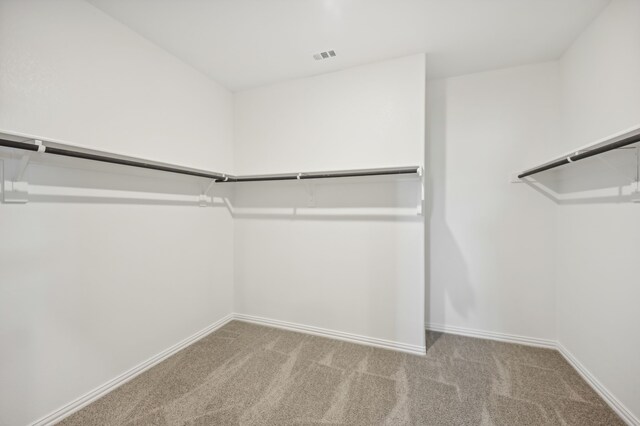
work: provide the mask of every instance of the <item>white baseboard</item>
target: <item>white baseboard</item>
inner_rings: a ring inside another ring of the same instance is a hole
[[[82,396],[53,412],[32,423],[31,426],[37,426],[52,425],[67,417],[132,379],[150,368],[197,341],[218,329],[233,319],[233,314],[229,314],[223,318],[198,332],[152,357]]]
[[[30,426],[38,426],[53,425],[81,409],[157,364],[223,326],[234,319],[274,327],[337,339],[359,344],[363,344],[373,346],[420,355],[424,355],[426,347],[406,344],[331,330],[246,315],[240,314],[230,314],[220,320],[143,362],[64,406],[30,424]]]
[[[243,314],[235,314],[234,318],[242,321],[299,332],[345,341],[357,344],[361,344],[371,346],[418,355],[425,355],[426,350],[425,346],[414,345],[359,335],[333,330],[317,327],[266,318]]]
[[[556,349],[556,340],[537,338],[524,336],[504,333],[487,331],[461,327],[430,323],[424,327],[428,330],[447,333],[471,337],[474,337],[511,343],[547,348]]]
[[[626,423],[631,426],[640,426],[640,420],[627,408],[603,385],[560,343],[554,340],[535,338],[517,335],[473,329],[461,327],[436,324],[428,324],[424,327],[428,330],[479,338],[546,348],[557,350],[567,361],[581,376]]]
[[[418,355],[425,355],[425,346],[406,344],[375,338],[300,324],[243,314],[230,314],[211,325],[152,357],[140,364],[53,412],[32,423],[31,426],[52,425],[86,406],[157,364],[235,319],[247,322],[315,335],[360,344],[378,347]],[[554,349],[558,350],[583,378],[626,423],[631,426],[640,426],[640,420],[628,409],[605,387],[561,344],[553,340],[527,337],[523,336],[436,324],[427,324],[426,329],[435,331],[500,341]]]
[[[567,361],[582,377],[603,399],[629,426],[640,426],[640,420],[620,401],[585,368],[560,342],[557,342],[556,347],[560,353]]]

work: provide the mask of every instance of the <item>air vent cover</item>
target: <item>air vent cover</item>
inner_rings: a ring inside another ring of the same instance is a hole
[[[313,56],[315,60],[322,60],[331,58],[336,56],[336,54],[334,50],[331,50],[327,51],[314,54]]]

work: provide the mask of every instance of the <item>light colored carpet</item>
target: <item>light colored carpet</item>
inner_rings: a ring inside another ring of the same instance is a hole
[[[314,424],[373,425],[622,425],[621,421],[556,351],[438,333],[427,333],[427,356],[421,357],[241,322],[233,321],[61,422],[65,425],[262,425]]]

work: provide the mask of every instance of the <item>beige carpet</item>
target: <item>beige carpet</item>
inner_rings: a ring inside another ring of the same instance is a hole
[[[617,417],[556,351],[437,333],[427,333],[427,357],[416,356],[234,321],[182,351],[63,421],[64,425],[259,425],[316,424],[371,425],[611,425],[623,424]]]

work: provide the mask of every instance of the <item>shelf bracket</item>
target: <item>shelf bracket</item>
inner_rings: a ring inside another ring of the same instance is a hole
[[[420,191],[418,195],[417,206],[417,216],[424,216],[425,212],[425,184],[424,169],[422,166],[417,169],[417,173],[420,178]]]
[[[315,193],[315,189],[314,184],[310,181],[306,180],[304,183],[306,193],[307,197],[307,207],[316,207]],[[302,180],[303,173],[297,173],[296,178],[298,181]]]
[[[8,180],[7,177],[6,167],[3,167],[2,187],[3,201],[5,203],[24,204],[28,202],[29,189],[29,185],[25,178],[25,173],[32,157],[32,153],[30,152],[23,155],[18,162],[17,170],[12,180]],[[37,152],[44,152],[45,148],[40,140],[25,141],[28,142],[32,142],[39,147],[38,148]]]
[[[198,203],[200,207],[205,207],[207,206],[209,201],[208,194],[209,192],[216,182],[216,179],[212,179],[211,181],[205,190],[199,195],[198,199]],[[211,201],[213,204],[213,197],[211,197]],[[226,176],[225,179],[226,181]]]

